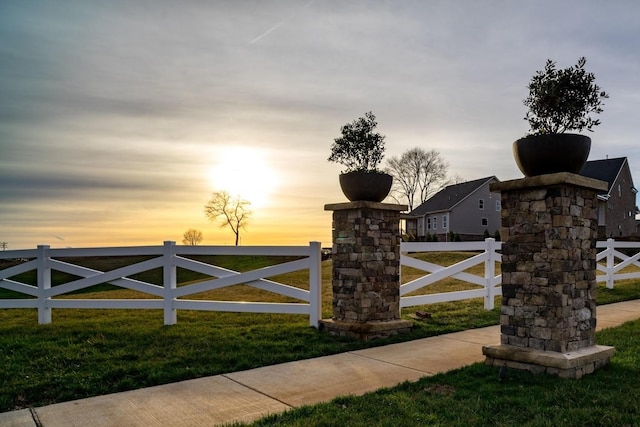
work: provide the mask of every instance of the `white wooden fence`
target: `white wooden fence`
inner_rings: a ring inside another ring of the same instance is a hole
[[[70,249],[52,249],[48,246],[40,246],[35,250],[0,251],[0,259],[22,259],[26,261],[12,267],[0,270],[0,286],[33,298],[0,300],[0,308],[37,308],[39,324],[51,323],[51,309],[56,308],[117,309],[162,309],[164,313],[164,323],[169,326],[177,322],[176,310],[194,310],[301,314],[308,315],[310,325],[317,328],[321,315],[321,242],[312,242],[307,246],[246,246],[240,247],[218,246],[177,246],[173,241],[166,241],[163,246]],[[196,300],[183,299],[187,296],[237,284],[243,284],[300,300],[307,303],[281,303]],[[275,256],[303,257],[296,260],[242,273],[186,258],[190,255]],[[156,298],[146,299],[74,299],[52,298],[103,283],[107,283],[148,294]],[[104,257],[108,256],[155,256],[149,260],[104,272],[64,262],[55,258],[82,257]],[[309,270],[309,290],[272,281],[265,278],[301,270]],[[178,267],[210,276],[209,280],[178,287],[176,271]],[[129,278],[129,276],[157,268],[163,268],[163,286]],[[51,287],[51,270],[68,273],[83,278]],[[37,286],[18,282],[8,278],[33,270],[37,271]]]
[[[621,273],[622,270],[631,266],[640,267],[640,251],[632,256],[628,256],[615,249],[640,249],[640,242],[616,242],[613,238],[606,241],[597,242],[596,248],[605,249],[597,254],[597,262],[606,259],[605,267],[598,262],[597,269],[605,274],[597,276],[597,282],[606,282],[606,288],[613,289],[615,280],[622,280],[640,278],[640,271]],[[620,260],[618,264],[615,263],[616,259]]]
[[[453,243],[427,242],[416,243],[402,242],[401,247],[401,265],[412,267],[431,273],[400,286],[401,304],[402,308],[441,302],[454,301],[472,298],[484,297],[484,308],[490,310],[494,308],[494,297],[501,294],[501,275],[495,275],[495,262],[501,262],[501,243],[490,238],[482,242],[457,242]],[[616,249],[640,249],[640,242],[618,242],[613,239],[597,242],[596,248],[603,249],[597,255],[597,269],[604,274],[597,275],[597,282],[606,282],[606,287],[612,289],[616,280],[636,279],[640,278],[640,270],[623,273],[621,271],[631,266],[640,267],[640,252],[632,256],[628,256]],[[443,252],[446,251],[481,251],[481,253],[448,267],[437,265],[408,256],[407,253],[433,252]],[[481,287],[477,289],[415,296],[403,296],[439,281],[447,277],[452,277]],[[463,272],[465,270],[484,262],[484,276],[479,276]],[[602,259],[606,259],[606,266],[601,263]]]
[[[454,301],[480,297],[484,298],[484,308],[490,310],[494,308],[494,297],[501,294],[501,275],[495,275],[495,262],[501,262],[501,255],[498,251],[501,247],[501,242],[496,242],[494,238],[489,238],[484,241],[476,242],[452,242],[448,243],[430,242],[403,242],[400,249],[401,255],[401,265],[415,268],[430,273],[400,286],[401,301],[399,305],[403,308],[441,302]],[[417,259],[406,254],[410,253],[431,252],[443,252],[445,251],[482,251],[480,253],[448,267],[442,266]],[[447,277],[451,277],[480,286],[478,289],[413,296],[403,296],[433,284]],[[473,266],[484,263],[484,275],[481,276],[463,272]]]
[[[194,310],[299,314],[308,315],[310,325],[317,328],[321,315],[321,244],[313,241],[307,246],[250,246],[240,247],[218,246],[178,246],[168,240],[163,246],[68,249],[52,249],[48,246],[39,246],[34,250],[0,251],[0,259],[25,259],[22,263],[0,271],[0,287],[20,293],[33,298],[0,300],[0,308],[38,308],[38,323],[50,323],[52,308],[125,309],[163,309],[164,323],[168,325],[177,323],[176,310]],[[400,286],[401,308],[435,303],[483,297],[485,309],[493,309],[495,296],[501,295],[501,275],[496,275],[495,262],[501,262],[501,243],[490,238],[480,242],[421,243],[405,242],[401,243],[401,264],[430,273]],[[640,268],[640,252],[632,256],[628,256],[616,249],[640,249],[640,242],[620,242],[611,239],[597,243],[597,248],[604,249],[597,254],[598,282],[605,282],[608,288],[614,288],[614,281],[640,278],[640,271],[622,272],[632,266]],[[241,283],[303,301],[299,303],[242,302],[183,299],[190,295]],[[191,255],[274,256],[295,256],[301,259],[242,273],[186,258]],[[102,283],[107,283],[145,293],[155,297],[151,299],[73,299],[53,298]],[[55,258],[109,256],[140,256],[156,256],[146,261],[109,271],[103,272],[61,261]],[[447,267],[412,258],[408,253],[466,251],[480,252],[467,259]],[[477,289],[412,296],[405,296],[448,277],[478,285]],[[268,277],[309,269],[309,291],[266,279]],[[211,276],[212,279],[178,287],[176,273],[177,267]],[[156,285],[127,277],[156,268],[163,268],[163,285]],[[64,272],[84,278],[51,287],[51,270]],[[33,270],[37,271],[37,286],[18,282],[9,278]],[[484,274],[480,276],[464,272],[469,268],[484,263]]]

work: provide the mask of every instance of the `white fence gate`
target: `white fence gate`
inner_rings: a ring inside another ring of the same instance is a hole
[[[484,241],[476,242],[451,242],[447,243],[431,242],[405,242],[401,243],[401,266],[407,266],[431,273],[400,286],[401,306],[403,308],[434,303],[461,300],[480,297],[484,298],[484,308],[490,310],[494,308],[494,297],[501,294],[501,275],[495,275],[495,262],[501,262],[501,255],[498,251],[501,247],[501,243],[490,237]],[[442,266],[424,261],[408,256],[407,253],[432,252],[443,252],[447,251],[482,251],[480,253],[448,267]],[[453,278],[481,286],[479,289],[414,296],[403,296],[417,290],[433,284],[447,277]],[[484,262],[484,277],[463,272],[466,270]]]
[[[218,246],[177,246],[173,241],[166,241],[163,246],[69,249],[52,249],[48,246],[40,246],[35,250],[0,251],[0,259],[22,259],[26,261],[12,267],[0,270],[0,288],[8,289],[34,298],[0,300],[0,308],[37,308],[39,324],[51,323],[51,309],[56,308],[117,309],[162,309],[164,313],[164,323],[169,326],[177,322],[176,310],[193,310],[301,314],[308,315],[310,325],[317,328],[321,315],[321,242],[312,242],[307,246],[248,246],[240,247]],[[307,303],[282,303],[191,300],[183,298],[198,293],[230,286],[242,284],[301,300]],[[242,273],[186,258],[190,255],[273,256],[296,257],[300,259]],[[107,283],[148,294],[156,298],[148,299],[73,299],[52,298],[103,283]],[[82,257],[106,257],[111,256],[156,256],[151,259],[105,272],[95,270],[61,261],[55,258]],[[265,278],[305,269],[309,269],[309,290],[272,281]],[[176,271],[177,267],[211,276],[212,279],[178,287]],[[129,276],[157,268],[163,268],[163,282],[162,286],[128,278]],[[83,278],[51,287],[51,270],[68,273]],[[33,270],[37,270],[37,285],[31,285],[15,281],[8,278]]]

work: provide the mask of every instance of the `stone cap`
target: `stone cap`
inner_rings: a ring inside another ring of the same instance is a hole
[[[608,182],[602,181],[580,175],[567,172],[558,173],[541,175],[519,179],[499,182],[490,183],[490,191],[494,192],[518,190],[522,189],[560,185],[571,185],[591,189],[598,191],[608,191]]]
[[[342,203],[326,204],[323,210],[328,211],[352,210],[355,209],[372,209],[392,211],[396,211],[400,212],[408,209],[408,205],[393,204],[365,201],[356,201],[352,202],[346,202]]]

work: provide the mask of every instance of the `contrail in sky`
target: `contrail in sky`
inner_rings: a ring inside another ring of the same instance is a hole
[[[294,14],[284,19],[276,24],[265,32],[260,35],[249,42],[249,44],[253,44],[264,38],[283,24],[296,15]],[[315,0],[310,0],[304,7],[305,9],[309,7]]]
[[[288,20],[288,18],[284,20],[283,20],[275,25],[271,28],[262,34],[255,38],[249,43],[252,44],[253,44],[265,37],[276,29]]]

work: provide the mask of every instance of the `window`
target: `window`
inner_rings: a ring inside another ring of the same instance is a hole
[[[488,226],[488,218],[484,217],[482,218],[481,219],[481,225],[484,226]]]
[[[430,230],[431,228],[431,218],[427,218],[427,229]]]
[[[437,229],[437,217],[433,217],[432,222],[433,228],[434,230]]]
[[[496,200],[495,207],[497,212],[500,212],[501,210],[501,200]]]
[[[443,215],[442,220],[442,225],[443,229],[447,229],[448,226],[447,221],[447,215]]]
[[[480,210],[484,210],[484,199],[479,199],[478,207]]]

